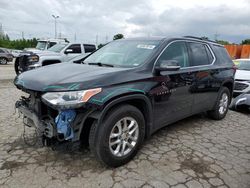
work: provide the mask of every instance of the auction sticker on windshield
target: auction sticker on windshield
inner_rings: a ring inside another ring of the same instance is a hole
[[[137,48],[150,49],[151,49],[151,50],[155,48],[155,45],[150,45],[140,44],[136,46],[138,47]]]

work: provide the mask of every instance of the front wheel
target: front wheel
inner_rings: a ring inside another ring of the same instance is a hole
[[[125,164],[131,160],[136,154],[143,141],[145,133],[145,123],[143,114],[136,107],[129,105],[122,105],[111,110],[107,115],[103,123],[97,126],[97,124],[93,124],[90,131],[89,142],[91,150],[99,160],[109,166],[113,167],[117,167]]]
[[[228,111],[229,106],[231,99],[231,97],[229,89],[226,87],[224,87],[219,91],[219,95],[217,100],[216,103],[214,110],[208,112],[209,117],[213,118],[211,119],[219,120],[223,119],[226,115]]]

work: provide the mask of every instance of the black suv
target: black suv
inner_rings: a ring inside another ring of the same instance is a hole
[[[56,64],[23,73],[16,77],[15,84],[18,88],[28,93],[30,97],[22,97],[15,105],[23,115],[25,124],[37,127],[45,144],[50,145],[61,143],[74,143],[78,141],[87,141],[91,150],[99,160],[110,166],[116,167],[125,164],[135,156],[144,139],[148,137],[157,130],[167,125],[197,113],[207,112],[210,117],[217,120],[223,119],[227,113],[233,90],[235,69],[231,60],[224,47],[212,41],[204,40],[192,37],[183,37],[179,38],[143,38],[118,40],[110,43],[81,60],[80,64],[74,63]]]

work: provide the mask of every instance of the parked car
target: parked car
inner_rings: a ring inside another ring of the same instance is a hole
[[[21,53],[23,54],[17,58],[16,59],[15,64],[15,68],[16,74],[20,74],[22,72],[33,69],[48,65],[69,61],[75,57],[80,55],[84,55],[85,56],[96,50],[96,49],[95,45],[91,44],[70,43],[61,43],[57,44],[45,51],[41,51],[36,53],[30,52]]]
[[[13,60],[13,56],[7,49],[1,48],[0,49],[0,64],[7,64],[8,62],[12,62]]]
[[[14,58],[18,57],[22,52],[22,50],[18,50],[12,49],[10,51]]]
[[[240,94],[245,93],[249,91],[250,91],[250,59],[237,59],[235,60],[234,61],[235,66],[236,64],[237,70],[235,76],[234,96],[238,96]]]
[[[151,38],[123,39],[114,41],[99,49],[87,57],[83,58],[81,64],[71,63],[57,64],[25,72],[16,77],[14,82],[17,88],[29,94],[29,97],[23,97],[15,103],[19,112],[23,114],[24,120],[30,126],[36,126],[40,132],[46,145],[52,145],[60,143],[74,143],[78,141],[87,142],[97,159],[110,166],[115,167],[125,164],[135,156],[145,138],[149,138],[154,132],[167,125],[192,115],[206,111],[210,117],[216,120],[221,120],[226,116],[233,91],[235,68],[231,59],[223,46],[213,42],[196,38],[184,37],[182,38]]]

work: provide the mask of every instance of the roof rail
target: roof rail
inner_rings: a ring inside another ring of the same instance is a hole
[[[189,38],[201,40],[215,43],[217,44],[217,42],[212,40],[206,39],[205,37],[201,37],[189,36],[184,36],[185,38]]]

